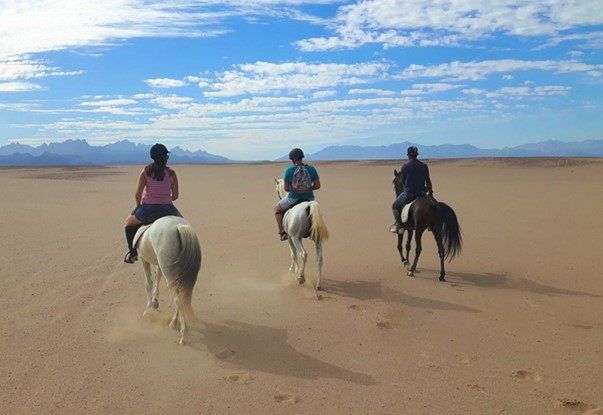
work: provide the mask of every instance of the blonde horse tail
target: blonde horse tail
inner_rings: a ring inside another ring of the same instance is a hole
[[[311,220],[310,239],[316,243],[321,242],[326,242],[329,237],[329,232],[327,228],[326,224],[320,210],[319,204],[315,201],[311,201],[309,204],[310,211],[309,215]]]
[[[179,256],[174,263],[174,274],[176,277],[173,282],[173,288],[177,297],[178,307],[178,311],[181,316],[181,329],[183,325],[185,329],[190,324],[198,324],[200,321],[196,316],[192,307],[192,295],[194,286],[201,267],[201,261],[202,257],[200,243],[192,227],[185,225],[177,225],[177,232],[181,248]]]

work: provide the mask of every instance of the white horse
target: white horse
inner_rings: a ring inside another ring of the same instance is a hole
[[[288,236],[288,240],[291,256],[291,261],[290,271],[296,273],[296,277],[299,284],[305,284],[305,269],[308,255],[303,246],[302,241],[303,237],[308,237],[315,242],[318,267],[318,278],[316,286],[316,290],[322,290],[322,281],[321,277],[323,260],[322,249],[322,243],[328,241],[329,233],[322,215],[317,201],[306,201],[298,204],[286,211],[283,217],[283,227]],[[283,179],[275,179],[276,187],[276,192],[279,200],[287,194],[284,188],[284,184]]]
[[[180,325],[180,344],[184,345],[184,337],[188,330],[188,324],[197,320],[191,305],[192,292],[201,266],[201,250],[199,241],[193,229],[185,219],[175,216],[167,216],[159,219],[150,225],[140,228],[137,232],[135,238],[135,245],[138,251],[138,257],[142,263],[146,278],[147,302],[145,313],[152,307],[156,309],[159,307],[159,282],[163,274],[166,279],[167,286],[171,288],[174,294],[175,313],[170,323],[170,327],[176,329]],[[152,278],[151,265],[157,266],[154,282]]]

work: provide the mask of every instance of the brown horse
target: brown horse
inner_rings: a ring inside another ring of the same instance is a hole
[[[454,209],[442,202],[438,202],[432,197],[419,197],[410,207],[407,222],[403,224],[404,231],[408,232],[406,247],[406,257],[404,256],[402,247],[403,243],[404,233],[398,235],[397,247],[403,264],[408,270],[408,275],[413,277],[422,249],[421,239],[423,233],[426,229],[432,232],[436,242],[440,259],[440,281],[445,281],[444,259],[451,260],[461,252],[462,238],[460,227]],[[402,173],[394,170],[394,177],[393,181],[396,197],[403,191]],[[410,268],[409,255],[413,233],[415,233],[415,258]]]

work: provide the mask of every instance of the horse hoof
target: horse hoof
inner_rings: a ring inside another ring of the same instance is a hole
[[[410,276],[414,276],[414,272],[412,271],[408,271],[407,275]]]
[[[406,269],[410,269],[410,262],[408,261],[403,261],[403,265]]]
[[[321,286],[317,286],[316,289],[318,291],[322,291],[322,287]]]
[[[159,307],[159,301],[157,300],[153,300],[152,303],[152,305],[154,309],[158,309]]]
[[[305,277],[300,277],[298,278],[298,282],[301,286],[302,285],[304,284],[306,280],[305,281]]]
[[[445,281],[443,282],[447,281],[445,280],[444,276],[440,276],[439,279],[439,281]]]

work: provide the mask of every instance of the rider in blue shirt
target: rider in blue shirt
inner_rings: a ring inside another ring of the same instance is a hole
[[[401,213],[404,206],[420,196],[426,196],[426,191],[429,196],[433,195],[432,183],[430,179],[428,166],[417,158],[418,154],[418,149],[414,146],[410,146],[407,150],[408,161],[401,167],[402,181],[404,185],[403,190],[396,199],[392,205],[392,209],[396,224],[396,232],[400,233],[402,228],[401,217]]]

